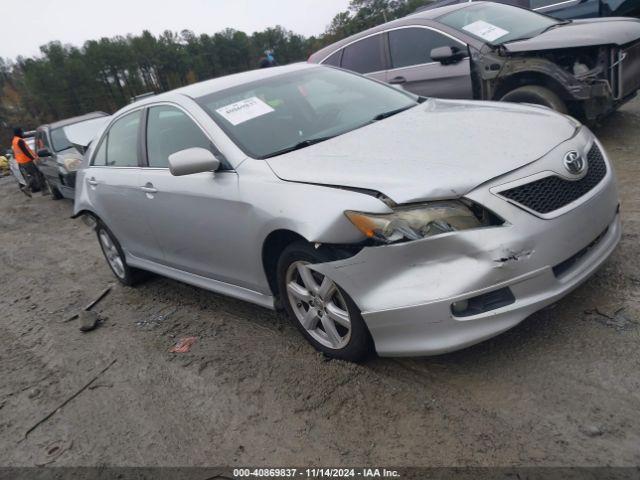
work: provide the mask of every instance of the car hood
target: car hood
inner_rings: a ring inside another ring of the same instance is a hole
[[[575,20],[565,25],[561,25],[535,37],[525,40],[505,43],[504,47],[510,52],[524,52],[528,51],[601,45],[610,44],[623,45],[640,39],[640,23],[638,19],[610,17],[597,19],[583,20]]]
[[[543,107],[493,102],[478,102],[430,99],[412,109],[313,146],[266,160],[276,175],[282,180],[372,190],[383,193],[398,203],[460,197],[484,182],[535,161],[575,134],[576,124],[561,115]]]
[[[108,123],[111,118],[110,116],[104,116],[77,123],[64,127],[64,132],[70,143],[72,143],[79,152],[83,153],[91,142],[96,136],[99,131]]]

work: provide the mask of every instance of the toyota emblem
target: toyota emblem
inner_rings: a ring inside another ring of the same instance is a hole
[[[584,172],[587,165],[583,156],[576,151],[569,151],[564,158],[564,163],[566,170],[570,173],[574,175],[578,175]]]

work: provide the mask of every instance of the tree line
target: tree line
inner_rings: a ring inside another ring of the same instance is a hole
[[[20,125],[30,130],[41,124],[94,111],[113,112],[125,105],[135,96],[149,92],[158,93],[203,80],[256,68],[266,49],[273,50],[278,64],[284,64],[306,60],[310,54],[329,44],[360,31],[411,13],[429,0],[351,0],[348,10],[337,14],[324,33],[318,36],[305,37],[279,26],[250,34],[231,29],[211,34],[205,33],[198,35],[188,30],[178,32],[168,31],[156,36],[145,30],[139,35],[118,36],[87,41],[80,48],[55,41],[41,47],[39,56],[30,58],[20,57],[14,60],[0,58],[0,144],[5,150],[10,140],[12,126]]]

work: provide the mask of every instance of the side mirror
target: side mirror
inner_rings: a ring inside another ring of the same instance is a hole
[[[52,155],[50,151],[46,148],[42,148],[37,151],[37,156],[40,157],[51,157]]]
[[[177,176],[181,176],[211,171],[216,171],[220,166],[220,160],[215,157],[213,153],[206,149],[198,147],[194,147],[177,152],[168,156],[169,165],[169,169],[172,175]]]
[[[456,47],[447,46],[443,46],[432,49],[430,55],[432,60],[439,62],[444,65],[455,63],[463,58],[464,54],[461,50]]]

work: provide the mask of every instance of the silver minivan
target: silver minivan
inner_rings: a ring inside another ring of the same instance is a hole
[[[146,270],[269,308],[283,308],[307,340],[326,355],[358,361],[374,348],[379,355],[422,355],[443,353],[477,343],[516,325],[537,310],[558,300],[591,276],[617,246],[621,233],[615,175],[602,146],[585,125],[543,107],[501,103],[424,99],[367,78],[332,67],[300,64],[253,71],[203,82],[140,101],[117,112],[90,147],[77,177],[75,215],[90,215],[109,267],[124,285],[133,285]]]

